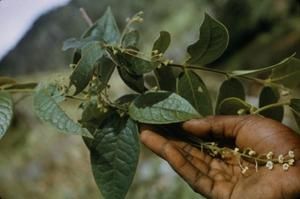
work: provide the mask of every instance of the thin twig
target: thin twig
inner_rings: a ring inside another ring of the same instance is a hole
[[[84,8],[81,8],[79,9],[81,14],[83,18],[89,26],[89,27],[93,26],[93,23],[91,19],[88,15]]]

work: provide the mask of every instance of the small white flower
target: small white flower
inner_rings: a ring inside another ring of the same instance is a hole
[[[289,165],[293,165],[295,160],[293,159],[289,159],[288,162]]]
[[[256,154],[256,152],[252,150],[251,150],[247,153],[251,156],[257,155]]]
[[[274,152],[269,152],[270,153],[267,153],[266,157],[268,158],[266,159],[270,159],[268,160],[272,159],[274,154],[272,153]]]
[[[286,163],[282,165],[283,170],[286,171],[289,169],[289,164]]]
[[[242,174],[245,174],[249,168],[247,166],[242,169]]]
[[[278,157],[278,162],[282,164],[284,161],[284,157],[281,153]]]
[[[269,170],[272,170],[273,168],[273,162],[271,161],[267,161],[266,166]]]
[[[294,151],[289,150],[291,151],[288,152],[288,156],[292,158],[296,157],[295,156]]]

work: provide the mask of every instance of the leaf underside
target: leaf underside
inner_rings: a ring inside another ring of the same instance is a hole
[[[0,91],[0,139],[3,137],[10,125],[13,115],[13,101],[11,96],[9,93],[2,91]]]
[[[52,85],[46,86],[40,85],[37,89],[34,95],[33,104],[34,102],[34,108],[37,115],[40,119],[50,124],[57,129],[62,132],[68,134],[80,135],[90,137],[92,137],[88,130],[82,127],[77,123],[72,120],[60,107],[58,103],[64,100],[64,97],[60,95],[58,90],[56,86]]]

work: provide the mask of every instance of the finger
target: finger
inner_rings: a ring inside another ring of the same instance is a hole
[[[211,134],[217,137],[220,137],[235,138],[239,129],[238,127],[242,127],[245,122],[251,118],[248,116],[212,116],[202,119],[196,119],[185,122],[183,125],[184,130],[188,132],[197,136],[207,136]]]
[[[199,192],[207,196],[209,196],[213,182],[210,178],[194,166],[187,160],[185,155],[170,141],[150,130],[143,130],[141,134],[141,140],[148,148],[161,157],[167,161],[172,167],[187,183],[191,185],[191,187],[195,189],[195,191]]]
[[[195,158],[190,158],[190,162],[195,163],[196,166],[196,162],[198,162],[200,161],[204,163],[206,168],[208,168],[208,166],[212,160],[212,157],[203,152],[197,148],[194,147],[187,143],[178,141],[173,141],[175,145],[183,151],[183,153]],[[203,173],[205,173],[208,171],[204,171],[207,169],[202,170]],[[195,162],[194,161],[195,159]]]

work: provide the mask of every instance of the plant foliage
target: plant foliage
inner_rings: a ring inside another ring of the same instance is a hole
[[[121,199],[125,197],[135,174],[139,155],[138,123],[156,125],[175,124],[188,120],[216,114],[235,115],[256,114],[281,121],[284,116],[284,107],[293,112],[296,123],[300,126],[300,99],[293,97],[293,91],[299,87],[300,60],[292,56],[277,64],[256,70],[238,71],[226,71],[218,70],[205,66],[212,63],[222,55],[228,44],[229,38],[227,29],[222,23],[206,14],[200,29],[199,40],[187,47],[188,59],[185,63],[175,63],[164,55],[171,43],[171,35],[166,31],[160,31],[157,39],[153,42],[152,51],[148,53],[139,51],[140,34],[133,24],[142,21],[142,13],[138,13],[128,20],[126,27],[121,32],[109,7],[102,17],[97,21],[79,38],[73,38],[66,40],[63,46],[63,50],[74,49],[74,55],[68,85],[55,83],[19,83],[14,79],[7,77],[0,77],[0,139],[8,129],[13,116],[13,101],[12,94],[18,92],[33,91],[34,110],[39,118],[64,133],[83,136],[86,145],[90,151],[92,170],[97,184],[104,197],[108,199]],[[123,96],[116,100],[111,99],[108,93],[110,86],[110,80],[114,71],[118,74],[125,84],[132,89],[132,93]],[[216,99],[212,98],[212,94],[201,77],[200,70],[226,77],[221,85]],[[69,100],[79,100],[82,111],[81,119],[77,122],[69,117],[65,111],[61,108],[60,103]],[[258,107],[246,101],[246,92],[244,87],[248,81],[261,86]],[[155,79],[154,85],[147,84],[146,76],[150,76]]]

